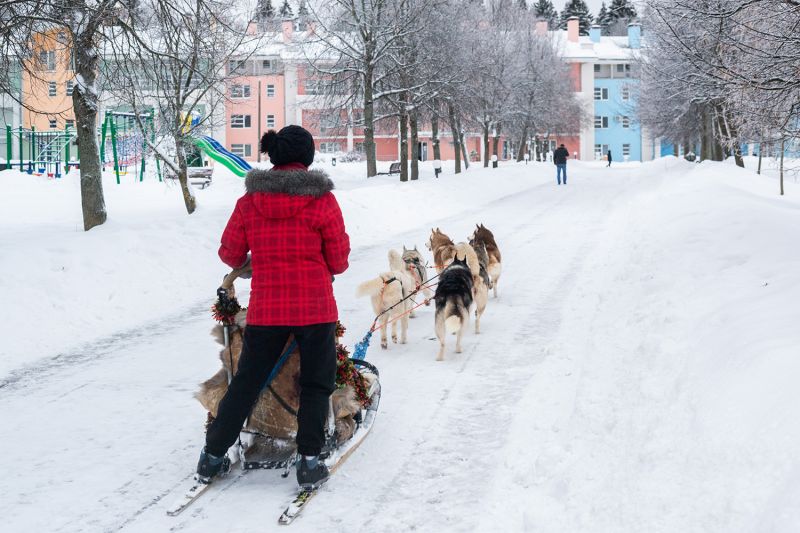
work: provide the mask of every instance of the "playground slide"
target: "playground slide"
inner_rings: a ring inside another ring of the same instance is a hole
[[[210,157],[224,166],[240,177],[244,177],[252,167],[244,160],[240,157],[232,153],[226,149],[216,140],[209,136],[202,136],[204,137],[194,139],[194,143]]]

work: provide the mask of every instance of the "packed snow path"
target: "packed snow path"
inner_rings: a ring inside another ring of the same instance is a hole
[[[303,531],[795,531],[800,524],[800,484],[797,480],[798,396],[791,376],[796,375],[798,281],[788,273],[800,266],[797,250],[799,206],[716,178],[690,178],[693,167],[674,163],[667,169],[575,167],[568,186],[556,187],[548,166],[538,166],[527,190],[483,204],[479,195],[459,213],[418,226],[410,216],[365,247],[355,242],[350,271],[336,279],[335,288],[350,347],[372,322],[369,302],[352,297],[356,284],[386,269],[387,249],[416,244],[421,250],[433,224],[458,241],[464,240],[479,221],[494,231],[504,257],[499,299],[490,298],[480,335],[466,334],[463,354],[453,354],[454,338],[449,338],[445,362],[435,362],[438,344],[433,333],[433,308],[422,308],[409,327],[409,342],[382,352],[375,339],[367,357],[381,369],[383,396],[378,420],[371,435],[291,528]],[[209,287],[207,297],[167,320],[145,323],[9,377],[0,388],[3,424],[0,514],[8,531],[270,531],[293,490],[293,482],[268,471],[250,472],[227,490],[209,494],[179,518],[164,517],[164,508],[191,474],[202,442],[204,413],[192,396],[197,384],[215,372],[217,347],[207,334],[212,324],[207,308],[216,288]],[[424,208],[435,213],[446,188]]]

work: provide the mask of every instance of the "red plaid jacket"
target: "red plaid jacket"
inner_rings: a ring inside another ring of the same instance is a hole
[[[305,325],[337,321],[338,313],[332,286],[332,276],[347,270],[350,247],[340,208],[332,192],[333,183],[322,170],[307,171],[304,166],[292,164],[267,170],[251,170],[246,179],[246,194],[239,199],[222,236],[219,254],[221,260],[234,269],[242,266],[251,252],[253,272],[246,323],[256,325]]]

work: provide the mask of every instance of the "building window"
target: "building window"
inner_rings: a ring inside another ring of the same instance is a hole
[[[239,129],[244,128],[251,128],[251,115],[245,115],[235,114],[231,116],[230,127]]]
[[[358,153],[363,154],[365,153],[364,143],[362,142],[356,142],[354,145],[354,151]],[[455,143],[450,143],[453,144]]]
[[[48,96],[53,97],[57,95],[57,89],[56,82],[52,81],[48,83]]]
[[[625,128],[630,128],[630,118],[627,116],[622,116],[621,119],[622,127]]]
[[[262,60],[262,70],[267,71],[271,71],[273,66],[272,64],[272,60]]]
[[[594,90],[594,100],[608,100],[608,88],[604,88],[596,87]]]
[[[630,88],[626,86],[624,86],[621,91],[622,99],[622,100],[626,101],[630,99]]]
[[[305,79],[304,82],[304,88],[305,94],[312,95],[317,95],[322,94],[323,89],[322,85],[319,80],[309,79]]]
[[[597,130],[598,129],[608,128],[608,117],[606,116],[595,116],[594,119],[594,126]]]
[[[49,125],[50,129],[54,129],[57,128],[57,120],[55,119],[49,119]]]
[[[231,87],[231,98],[249,98],[251,95],[251,89],[250,85],[233,84]]]
[[[252,151],[251,144],[231,144],[231,152],[236,155],[240,157],[249,157],[252,155]]]
[[[74,128],[74,120],[72,119],[67,119],[65,122],[65,127],[68,128]]]
[[[631,145],[629,144],[623,144],[622,147],[622,153],[623,157],[629,157],[631,152]]]
[[[319,150],[323,153],[333,153],[341,151],[340,143],[336,142],[321,142]]]
[[[274,128],[275,126],[275,116],[270,114],[269,113],[266,117],[266,127],[270,128]]]
[[[245,60],[230,60],[228,63],[229,74],[241,73],[245,70],[246,62]]]
[[[66,84],[66,95],[68,96],[72,96],[74,89],[74,82],[72,81],[67,81]]]
[[[321,115],[319,121],[320,131],[323,133],[327,133],[333,131],[337,129],[340,123],[339,116],[333,114]]]
[[[55,51],[43,51],[39,53],[39,63],[42,70],[51,71],[55,71]]]
[[[266,87],[266,96],[269,98],[273,98],[275,95],[275,85],[269,83]]]
[[[629,64],[617,64],[616,67],[616,73],[621,75],[623,76],[616,76],[619,77],[630,77],[631,69],[631,65]]]
[[[600,159],[606,156],[609,150],[609,144],[594,144],[595,159]]]
[[[596,73],[600,72],[600,65],[596,64],[594,66],[594,72]]]

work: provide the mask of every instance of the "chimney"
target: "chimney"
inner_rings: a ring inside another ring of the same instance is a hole
[[[598,25],[593,25],[590,29],[589,36],[590,34],[590,40],[594,43],[599,43],[601,38],[601,27]]]
[[[579,40],[579,18],[575,16],[571,16],[567,21],[567,35],[568,41],[577,43]]]
[[[284,43],[289,43],[292,41],[293,29],[294,25],[292,20],[283,20],[281,24],[283,39]]]
[[[629,47],[633,49],[639,49],[641,42],[641,25],[638,23],[630,23],[627,27],[628,39]]]
[[[542,19],[538,19],[535,23],[535,31],[536,35],[543,36],[547,35],[549,25],[547,20]]]

